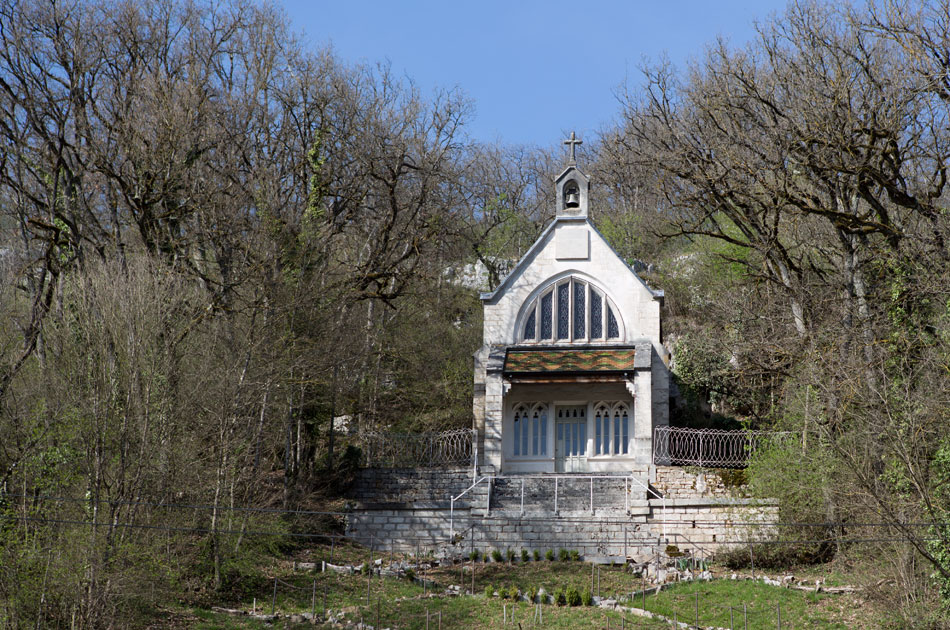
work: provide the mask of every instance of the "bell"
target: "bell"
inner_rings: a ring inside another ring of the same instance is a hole
[[[571,192],[566,195],[565,207],[579,207],[579,194],[576,192]]]

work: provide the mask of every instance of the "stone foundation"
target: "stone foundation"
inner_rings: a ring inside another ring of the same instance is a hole
[[[651,485],[665,497],[647,500],[643,488],[630,488],[628,501],[611,500],[615,508],[597,508],[592,515],[583,493],[559,495],[559,511],[539,508],[546,502],[534,500],[525,513],[489,496],[488,484],[484,482],[451,509],[450,500],[471,485],[471,471],[363,471],[351,494],[360,501],[347,520],[347,536],[369,546],[408,552],[431,551],[467,556],[473,549],[482,553],[512,550],[520,557],[522,548],[529,552],[565,549],[575,550],[588,559],[644,559],[673,545],[682,551],[695,551],[706,557],[731,545],[751,540],[778,517],[773,503],[728,496],[738,492],[726,487],[714,471],[691,473],[676,467],[656,468]],[[499,491],[504,483],[521,486],[516,475],[499,479]],[[595,494],[595,500],[603,500],[607,489]]]

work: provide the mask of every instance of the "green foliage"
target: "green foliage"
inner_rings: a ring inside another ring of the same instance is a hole
[[[506,598],[514,601],[518,600],[520,593],[518,587],[515,585],[511,585],[506,591]]]
[[[558,557],[559,561],[565,562],[570,560],[570,551],[564,548],[560,548],[558,552]]]
[[[515,560],[516,556],[515,551],[509,548],[506,552],[507,559],[509,563],[513,563]]]
[[[570,550],[570,552],[569,556],[571,561],[579,561],[580,559],[580,555],[578,550]]]
[[[565,590],[562,588],[558,588],[553,595],[553,601],[556,606],[565,606],[567,603],[567,598]]]
[[[532,553],[533,559],[533,560],[537,562],[541,560],[541,553],[539,549],[534,549]]]
[[[593,606],[593,596],[591,591],[589,587],[586,587],[582,594],[582,606]]]
[[[478,561],[480,558],[480,552],[476,550],[472,550],[469,554],[469,560],[473,562]]]
[[[500,550],[496,549],[494,549],[491,553],[492,560],[497,563],[499,563],[503,561],[503,556]]]
[[[521,549],[521,554],[520,552],[521,560],[524,564],[525,563],[529,562],[529,557],[530,559],[529,552],[525,549]]]
[[[581,595],[577,589],[572,586],[566,590],[565,594],[565,598],[567,605],[574,607],[582,605],[582,599]]]
[[[554,561],[555,559],[555,553],[553,549],[548,549],[545,554],[545,559],[548,561]]]
[[[404,577],[406,580],[411,582],[415,580],[416,575],[414,570],[411,568],[407,568],[404,572]]]
[[[487,599],[488,598],[493,598],[495,594],[495,588],[493,584],[487,584],[485,587],[484,593]]]
[[[718,428],[740,428],[727,418],[715,418],[713,423],[706,417],[703,408],[706,403],[714,404],[722,402],[728,397],[732,375],[728,357],[723,347],[709,337],[693,333],[687,333],[677,339],[674,346],[672,372],[685,403],[685,416],[679,423],[699,428],[714,425]]]
[[[777,439],[758,448],[746,472],[749,481],[748,488],[754,497],[778,499],[779,505],[778,521],[784,523],[819,523],[827,520],[827,504],[825,498],[832,493],[832,486],[840,481],[842,472],[837,470],[834,459],[826,448],[816,444],[803,453],[801,443],[793,439]],[[828,544],[814,543],[802,543],[773,546],[782,548],[763,550],[765,558],[771,558],[770,562],[779,563],[782,556],[799,561],[809,560],[814,561],[827,557],[832,550]],[[777,537],[789,539],[812,540],[826,536],[834,536],[835,531],[790,525],[783,526]],[[754,527],[749,529],[750,535],[756,535]]]

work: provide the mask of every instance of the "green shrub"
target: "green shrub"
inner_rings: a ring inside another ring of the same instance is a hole
[[[516,555],[514,551],[514,550],[510,549],[507,549],[507,559],[509,563],[513,563],[515,560]]]
[[[566,599],[566,603],[570,606],[575,607],[581,605],[582,601],[581,595],[575,587],[571,587],[567,589],[565,595]]]
[[[593,597],[590,588],[585,588],[582,595],[582,604],[585,606],[593,606]]]
[[[485,591],[484,591],[486,598],[490,598],[494,597],[495,589],[493,585],[489,584],[485,586]]]
[[[511,585],[507,591],[507,598],[512,600],[517,601],[519,597],[519,590],[516,585]]]
[[[368,575],[370,572],[371,568],[369,563],[364,562],[361,566],[360,569],[360,573],[364,575]]]
[[[565,562],[570,559],[570,554],[568,550],[563,548],[559,548],[558,555],[559,561]]]
[[[547,561],[554,561],[555,557],[555,553],[553,549],[549,549],[545,554],[545,557]]]
[[[533,557],[534,561],[540,561],[541,557],[540,550],[534,548],[533,553]]]
[[[580,560],[580,556],[578,551],[576,550],[571,550],[570,553],[570,560],[573,561],[578,561]]]
[[[501,552],[497,549],[493,550],[492,549],[491,555],[492,553],[492,559],[497,563],[499,563],[503,561],[503,557]]]
[[[566,593],[561,587],[554,592],[553,598],[555,606],[565,606],[567,602]]]
[[[415,571],[411,568],[409,568],[404,571],[404,578],[411,582],[415,579]]]
[[[472,550],[469,555],[469,559],[474,562],[474,561],[478,561],[480,557],[480,553],[478,551]]]
[[[526,595],[531,603],[537,603],[538,598],[539,596],[540,588],[536,587],[527,592]]]
[[[521,552],[521,560],[524,564],[525,563],[529,562],[529,553],[526,549],[522,549]]]

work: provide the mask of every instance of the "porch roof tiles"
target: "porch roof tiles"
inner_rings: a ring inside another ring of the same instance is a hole
[[[527,349],[511,348],[507,352],[503,371],[508,374],[581,373],[625,372],[640,368],[649,367],[649,344],[633,346],[602,348],[533,348]]]

